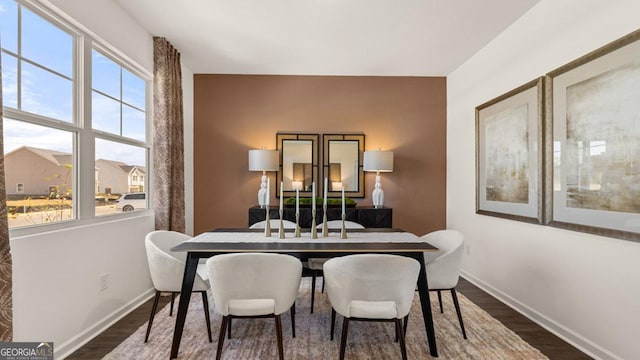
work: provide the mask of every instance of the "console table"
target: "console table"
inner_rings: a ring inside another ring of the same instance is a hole
[[[384,207],[380,208],[376,208],[369,206],[357,206],[355,207],[349,207],[345,209],[346,220],[356,222],[362,225],[366,228],[392,228],[392,208]],[[265,209],[258,206],[254,206],[248,209],[248,227],[257,222],[265,220]],[[300,228],[311,228],[311,206],[300,207]],[[328,220],[340,220],[342,211],[341,206],[331,206],[327,208]],[[283,210],[283,219],[295,222],[295,207],[285,207]],[[316,224],[322,224],[323,218],[323,214],[322,205],[316,207]],[[271,219],[279,219],[279,206],[271,206],[269,215]]]

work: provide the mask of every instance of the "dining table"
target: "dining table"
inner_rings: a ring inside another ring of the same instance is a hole
[[[427,338],[431,356],[438,357],[429,295],[428,278],[423,253],[439,251],[438,249],[412,233],[397,229],[378,228],[360,229],[349,229],[346,234],[346,239],[342,238],[340,230],[330,229],[326,236],[319,234],[313,239],[310,230],[303,231],[299,237],[295,237],[293,229],[286,229],[283,239],[277,230],[269,234],[263,229],[231,228],[221,228],[200,234],[174,247],[171,251],[187,253],[185,267],[172,344],[170,359],[177,358],[197,268],[200,259],[227,253],[238,253],[255,252],[288,254],[297,257],[304,262],[310,257],[321,257],[326,258],[365,253],[386,254],[393,254],[415,258],[420,264],[420,271],[417,285]]]

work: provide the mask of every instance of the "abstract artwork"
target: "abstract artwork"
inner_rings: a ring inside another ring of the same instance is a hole
[[[539,78],[481,105],[476,108],[477,187],[476,191],[477,213],[539,223],[542,221],[542,184],[541,180],[542,154],[543,95],[543,79]]]
[[[547,92],[551,106],[548,111],[550,133],[546,149],[548,158],[554,160],[547,163],[547,171],[553,174],[547,186],[548,192],[546,222],[559,227],[640,241],[640,102],[638,96],[640,89],[640,32],[636,32],[547,74]]]

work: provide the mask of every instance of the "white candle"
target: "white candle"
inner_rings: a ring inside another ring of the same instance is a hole
[[[297,216],[299,213],[299,188],[296,188],[296,206],[295,211]]]
[[[327,198],[328,184],[328,180],[326,176],[324,179],[324,189],[323,204],[327,205]]]
[[[316,192],[315,191],[315,182],[312,182],[312,209],[315,209],[316,205],[316,201],[315,196]]]
[[[345,198],[344,185],[342,188],[342,215],[344,216],[346,214],[345,209]]]
[[[280,207],[279,209],[282,213],[283,209],[283,181],[281,181],[280,192]]]
[[[267,210],[270,204],[270,178],[267,178],[267,187],[265,203],[265,208],[266,206]]]

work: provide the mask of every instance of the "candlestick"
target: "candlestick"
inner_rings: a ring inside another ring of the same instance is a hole
[[[267,178],[267,192],[266,196],[265,203],[266,208],[268,208],[270,204],[270,178]]]
[[[285,237],[284,227],[283,220],[283,209],[281,206],[279,213],[280,216],[279,239],[284,239]]]
[[[345,196],[344,185],[342,188],[342,212],[343,218],[346,214],[345,207]]]
[[[294,236],[297,237],[301,237],[300,232],[301,234],[301,229],[299,225],[299,213],[297,213],[295,214],[296,222],[295,231]]]
[[[347,239],[347,235],[345,223],[346,216],[343,212],[342,217],[342,222],[341,233],[340,238],[343,239]]]
[[[328,180],[326,176],[324,179],[324,187],[323,200],[323,204],[326,204],[327,202],[327,198],[328,184]]]
[[[295,215],[296,221],[295,232],[294,236],[296,237],[300,237],[301,236],[300,234],[299,217],[300,213],[299,212],[299,188],[296,188],[296,202]]]
[[[311,234],[311,238],[315,239],[317,238],[316,219],[316,201],[315,197],[316,193],[315,188],[315,182],[312,182],[312,215]]]
[[[314,206],[312,209],[312,214],[311,233],[311,238],[313,239],[317,239],[318,235],[317,237],[316,220],[316,209]]]
[[[296,204],[295,211],[296,215],[299,214],[299,190],[297,187],[296,192]]]
[[[265,201],[265,237],[271,237],[270,216],[269,217],[270,207],[270,178],[268,178],[267,181],[267,193]]]
[[[283,210],[283,181],[281,181],[280,192],[280,200],[279,207],[281,213]],[[282,218],[282,215],[281,216]]]

